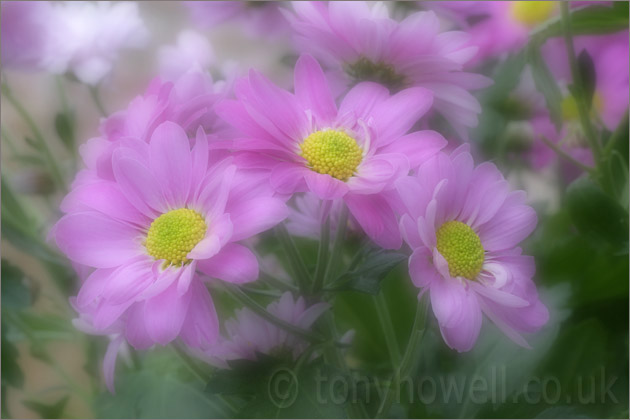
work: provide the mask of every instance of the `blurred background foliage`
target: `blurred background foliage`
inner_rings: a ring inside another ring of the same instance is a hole
[[[76,156],[77,145],[86,139],[77,133],[81,107],[72,108],[72,93],[56,115],[46,115],[51,130],[31,132],[27,137],[18,138],[6,121],[7,95],[21,94],[3,89],[2,176],[2,417],[208,418],[221,417],[345,417],[345,404],[323,404],[313,399],[315,368],[334,376],[347,374],[317,361],[298,372],[299,388],[295,403],[283,410],[266,398],[268,376],[287,361],[270,357],[258,362],[235,363],[229,376],[187,356],[173,347],[125,354],[117,370],[117,394],[109,394],[102,383],[101,366],[107,340],[76,331],[72,324],[73,313],[67,298],[77,291],[75,272],[45,239],[54,216],[41,208],[56,208],[63,190],[56,171],[44,158],[50,143],[55,156]],[[447,348],[431,315],[419,363],[409,375],[415,377],[446,378],[460,384],[478,376],[491,381],[505,371],[504,401],[478,403],[465,393],[460,401],[445,400],[438,381],[437,397],[429,403],[409,398],[405,387],[391,414],[406,417],[628,418],[628,118],[613,132],[600,133],[606,153],[597,164],[597,174],[585,174],[567,186],[560,178],[552,199],[533,202],[539,213],[539,227],[524,245],[525,253],[535,256],[537,264],[536,280],[544,303],[551,309],[550,323],[530,340],[531,349],[520,348],[486,322],[474,351],[461,355]],[[390,366],[387,341],[376,314],[374,296],[381,288],[392,318],[397,345],[402,348],[408,340],[416,304],[416,291],[409,281],[404,255],[367,249],[357,242],[348,245],[345,251],[348,260],[358,251],[361,258],[352,283],[339,279],[334,312],[340,331],[355,330],[354,340],[346,356],[353,370],[370,378],[357,391],[363,395],[376,395],[379,379],[385,382]],[[512,95],[524,67],[530,65],[536,83],[555,119],[561,115],[557,87],[538,50],[547,37],[562,35],[561,21],[556,17],[533,35],[527,47],[502,63],[488,66],[494,85],[479,94],[483,111],[478,128],[472,135],[484,158],[495,162],[511,180],[531,192],[547,181],[524,167],[514,155],[522,145],[508,130],[509,123],[526,118]],[[573,34],[609,33],[628,28],[628,2],[616,2],[613,7],[572,11]],[[555,378],[561,389],[559,401],[531,403],[531,396],[541,395],[540,383],[531,383],[532,378]],[[239,304],[219,289],[216,301],[221,319],[228,317]],[[308,240],[296,241],[308,264],[315,264],[318,244]],[[268,234],[260,240],[262,254],[278,253]],[[585,63],[581,68],[586,95],[591,76]],[[367,415],[375,415],[378,401],[373,397],[365,408]],[[27,172],[32,191],[16,188]],[[580,401],[579,393],[594,393],[592,401]],[[578,377],[585,378],[584,389],[578,389]],[[96,127],[97,119],[92,113],[89,126]],[[74,83],[65,79],[56,81],[68,87]],[[23,96],[26,106],[37,98]],[[271,298],[260,296],[259,303],[266,304]],[[315,328],[328,328],[322,321]]]

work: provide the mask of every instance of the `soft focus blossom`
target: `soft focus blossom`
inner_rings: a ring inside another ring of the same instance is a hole
[[[392,204],[393,184],[396,179],[407,174],[409,169],[417,166],[444,146],[446,142],[442,136],[432,131],[420,131],[407,134],[414,123],[431,107],[432,94],[424,88],[410,88],[390,96],[386,88],[372,82],[364,82],[354,87],[337,107],[321,68],[312,57],[305,55],[298,60],[295,70],[295,95],[280,89],[259,73],[252,70],[248,78],[239,80],[234,88],[238,101],[226,101],[217,106],[218,114],[243,133],[234,142],[235,149],[241,152],[238,161],[247,166],[271,169],[270,184],[281,194],[310,191],[323,200],[343,199],[353,217],[373,241],[386,248],[397,248],[402,244]]]
[[[478,50],[468,65],[477,65],[480,61],[490,58],[500,58],[508,53],[519,50],[527,43],[530,31],[536,26],[544,22],[558,12],[558,3],[554,1],[441,1],[437,2],[427,2],[427,6],[454,21],[470,35],[470,45],[478,46]]]
[[[258,353],[277,356],[289,355],[296,360],[308,346],[308,341],[264,319],[246,307],[236,311],[235,317],[226,321],[225,326],[227,337],[206,354],[212,363],[225,368],[229,360],[240,359],[257,360]],[[307,331],[327,309],[331,308],[328,303],[320,302],[307,307],[303,297],[294,298],[290,292],[285,292],[280,299],[266,306],[268,312],[279,319]]]
[[[175,123],[184,129],[190,138],[194,138],[199,127],[209,134],[211,149],[216,138],[226,135],[229,129],[216,115],[214,108],[217,102],[229,94],[229,85],[224,82],[213,82],[211,76],[197,67],[192,69],[174,81],[163,81],[158,77],[152,81],[144,94],[134,98],[126,109],[115,113],[102,121],[100,128],[100,135],[89,140],[79,149],[87,168],[101,178],[113,180],[112,154],[122,140],[132,137],[148,142],[157,126],[168,121]],[[210,159],[219,160],[228,155],[216,153],[210,155]],[[76,182],[80,182],[81,173]]]
[[[2,60],[4,66],[37,70],[43,70],[58,74],[70,71],[81,81],[88,84],[97,84],[110,73],[121,48],[143,47],[148,39],[148,33],[139,15],[137,4],[133,2],[94,2],[72,1],[50,3],[46,2],[11,2],[2,2]]]
[[[415,176],[403,178],[397,182],[397,188],[407,210],[399,222],[405,239],[413,251],[409,264],[409,272],[415,286],[421,289],[419,297],[427,291],[443,337],[448,346],[461,352],[470,350],[476,342],[481,326],[483,313],[517,344],[528,346],[521,334],[536,331],[548,321],[548,311],[539,300],[532,278],[535,270],[533,258],[522,255],[518,244],[533,231],[537,220],[535,211],[525,204],[525,193],[521,191],[510,192],[508,184],[495,166],[489,162],[475,167],[466,146],[461,146],[449,155],[440,153],[422,165]]]
[[[280,11],[283,2],[269,1],[187,1],[183,2],[189,10],[191,18],[201,28],[213,28],[221,24],[232,21],[239,24],[242,29],[250,32],[252,36],[276,36],[283,35],[289,32],[288,26]]]
[[[381,2],[372,7],[361,1],[336,1],[332,2],[293,2],[294,14],[286,13],[298,37],[297,41],[302,50],[310,52],[347,79],[349,84],[367,80],[377,82],[393,89],[415,86],[429,89],[434,94],[434,108],[445,117],[462,138],[467,138],[466,128],[476,126],[478,113],[482,112],[479,103],[469,92],[488,86],[491,82],[482,75],[463,72],[462,68],[476,53],[477,47],[469,43],[469,36],[463,32],[441,32],[439,18],[432,12],[416,12],[399,22],[390,18],[386,7]]]
[[[2,66],[8,69],[33,70],[42,68],[51,54],[49,41],[51,36],[48,23],[53,11],[51,4],[47,2],[3,1],[1,5],[1,16],[0,28],[2,44],[1,53]]]
[[[207,38],[203,35],[191,30],[184,30],[178,34],[176,44],[162,47],[158,50],[159,71],[160,75],[166,80],[176,80],[183,75],[192,69],[197,67],[203,70],[207,70],[213,63],[215,59],[211,45]]]
[[[95,269],[82,286],[76,300],[76,308],[91,315],[95,330],[105,330],[121,319],[124,324],[124,336],[134,348],[146,348],[156,343],[164,345],[178,337],[191,347],[206,348],[217,339],[218,325],[211,298],[200,279],[195,274],[197,270],[210,277],[236,283],[254,281],[258,275],[258,263],[253,253],[238,242],[269,228],[285,218],[287,211],[283,202],[273,196],[264,179],[239,172],[230,158],[209,165],[207,136],[199,127],[192,149],[186,131],[171,121],[160,124],[153,132],[149,143],[132,137],[122,140],[112,154],[113,181],[95,178],[76,186],[64,200],[62,210],[66,213],[56,225],[53,232],[57,245],[72,261]]]

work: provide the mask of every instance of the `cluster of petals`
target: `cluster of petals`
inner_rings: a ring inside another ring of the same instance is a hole
[[[330,67],[331,71],[351,83],[363,80],[382,81],[384,73],[395,82],[393,87],[424,87],[434,94],[433,108],[446,118],[461,137],[467,138],[466,128],[477,126],[477,115],[481,112],[480,104],[470,92],[488,86],[491,82],[483,76],[462,71],[467,62],[475,56],[478,48],[470,43],[467,33],[455,31],[441,32],[439,18],[431,11],[413,13],[400,22],[390,18],[386,5],[379,3],[372,7],[361,1],[333,1],[329,2],[293,2],[294,14],[286,14],[297,36],[297,43],[301,50],[312,54]],[[371,70],[379,71],[380,77],[370,77]]]
[[[241,130],[233,144],[239,163],[251,168],[264,168],[271,171],[270,184],[279,194],[290,194],[310,191],[322,200],[342,199],[352,216],[371,239],[383,248],[398,249],[402,242],[392,202],[395,181],[442,148],[447,141],[435,131],[419,131],[408,133],[416,121],[427,112],[433,102],[431,92],[423,88],[409,88],[391,96],[384,86],[369,82],[360,83],[350,90],[337,106],[321,67],[310,55],[304,55],[297,61],[294,78],[295,90],[293,94],[278,87],[256,71],[235,83],[236,100],[226,100],[217,106],[217,113],[226,121]],[[333,130],[349,135],[361,149],[361,161],[352,176],[344,180],[310,169],[307,161],[300,153],[300,144],[311,134],[323,130]]]
[[[535,332],[548,321],[548,311],[539,300],[532,278],[535,270],[533,257],[523,256],[518,244],[534,230],[537,220],[535,211],[525,204],[525,193],[521,191],[510,191],[508,183],[492,163],[484,163],[475,167],[467,146],[463,145],[449,155],[442,152],[420,166],[416,175],[399,180],[396,184],[405,208],[400,224],[405,240],[413,251],[408,265],[413,284],[421,289],[419,297],[428,290],[432,309],[437,319],[444,340],[450,347],[460,351],[469,351],[476,341],[481,327],[483,313],[508,336],[520,345],[528,346],[521,334]],[[464,224],[478,239],[483,249],[482,265],[472,278],[452,274],[454,260],[447,261],[448,255],[442,255],[437,246],[441,226],[454,222]]]

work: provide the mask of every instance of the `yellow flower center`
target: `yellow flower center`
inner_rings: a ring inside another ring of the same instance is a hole
[[[555,1],[513,1],[511,5],[511,13],[514,19],[528,26],[532,27],[550,18],[555,8]]]
[[[165,260],[165,266],[172,265],[181,266],[191,261],[187,257],[188,253],[204,238],[207,228],[204,218],[198,213],[190,209],[183,208],[170,211],[161,215],[153,221],[149,229],[145,244],[148,253],[157,260]]]
[[[316,172],[323,174],[327,174],[342,181],[346,181],[355,173],[358,166],[362,160],[362,150],[354,139],[342,131],[328,129],[312,133],[300,144],[301,154],[307,161],[309,168]]]
[[[579,112],[576,100],[572,94],[568,94],[563,100],[561,104],[562,114],[564,121],[574,121],[579,119]],[[591,111],[593,117],[600,113],[603,107],[603,102],[600,95],[596,91],[593,96]]]
[[[436,233],[437,243],[437,248],[440,253],[448,263],[450,275],[453,277],[461,276],[473,281],[481,270],[484,260],[484,250],[477,234],[467,224],[457,221],[450,221],[443,224]]]

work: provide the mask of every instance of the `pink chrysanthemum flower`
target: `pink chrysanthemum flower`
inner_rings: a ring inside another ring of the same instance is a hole
[[[258,263],[253,253],[239,242],[271,227],[286,217],[287,211],[284,201],[273,197],[265,179],[238,170],[230,158],[209,165],[208,140],[202,129],[198,131],[192,151],[187,133],[173,122],[164,122],[154,130],[149,143],[133,138],[123,139],[111,155],[113,180],[94,178],[75,187],[63,201],[62,210],[67,213],[54,227],[53,234],[60,249],[74,262],[95,269],[81,287],[75,304],[79,312],[89,313],[95,330],[105,330],[119,321],[124,324],[124,336],[135,348],[146,348],[156,343],[165,344],[179,337],[191,347],[209,347],[218,337],[218,324],[210,296],[195,272],[200,271],[210,277],[236,283],[255,281],[258,275]]]
[[[240,161],[244,165],[271,169],[270,184],[281,194],[310,191],[323,200],[343,199],[352,215],[369,237],[382,247],[397,248],[402,244],[390,198],[393,193],[393,181],[407,174],[410,166],[415,167],[442,148],[447,143],[442,136],[432,131],[422,131],[406,134],[415,122],[431,107],[432,94],[424,88],[410,88],[390,97],[387,89],[378,84],[367,82],[355,86],[344,98],[338,108],[319,64],[311,56],[302,56],[297,62],[295,70],[295,95],[280,89],[256,71],[250,71],[249,78],[238,81],[235,88],[238,101],[225,101],[217,106],[217,113],[234,126],[242,130],[241,138],[234,141],[235,148],[241,152]]]
[[[308,341],[269,322],[246,307],[236,311],[235,317],[226,321],[224,325],[228,337],[206,354],[210,363],[223,367],[227,367],[226,361],[238,359],[257,360],[257,353],[277,356],[287,354],[297,359],[308,346]],[[320,302],[307,307],[304,298],[299,297],[295,300],[290,292],[285,292],[278,301],[273,302],[267,306],[267,311],[279,319],[307,331],[330,306],[328,303]]]
[[[535,211],[525,204],[525,195],[523,191],[510,192],[508,184],[493,163],[485,163],[475,168],[467,146],[461,146],[449,155],[441,153],[420,166],[416,176],[403,178],[396,183],[406,210],[399,223],[405,240],[414,251],[408,263],[413,284],[421,289],[420,296],[427,291],[443,337],[448,346],[461,352],[471,350],[478,336],[482,321],[482,312],[516,343],[528,346],[520,332],[534,332],[548,321],[548,311],[540,301],[532,279],[535,269],[533,258],[522,255],[518,244],[533,231],[537,220]]]
[[[434,96],[434,108],[446,118],[462,137],[466,138],[466,128],[476,126],[481,107],[470,91],[489,86],[490,80],[481,75],[463,72],[462,67],[475,55],[477,48],[469,43],[467,34],[463,32],[441,32],[439,18],[432,12],[416,12],[400,22],[389,18],[386,6],[380,3],[371,8],[363,1],[333,1],[329,2],[293,2],[295,15],[286,14],[298,36],[297,40],[302,49],[313,54],[352,83],[365,80],[377,82],[393,89],[414,86],[430,89]]]

